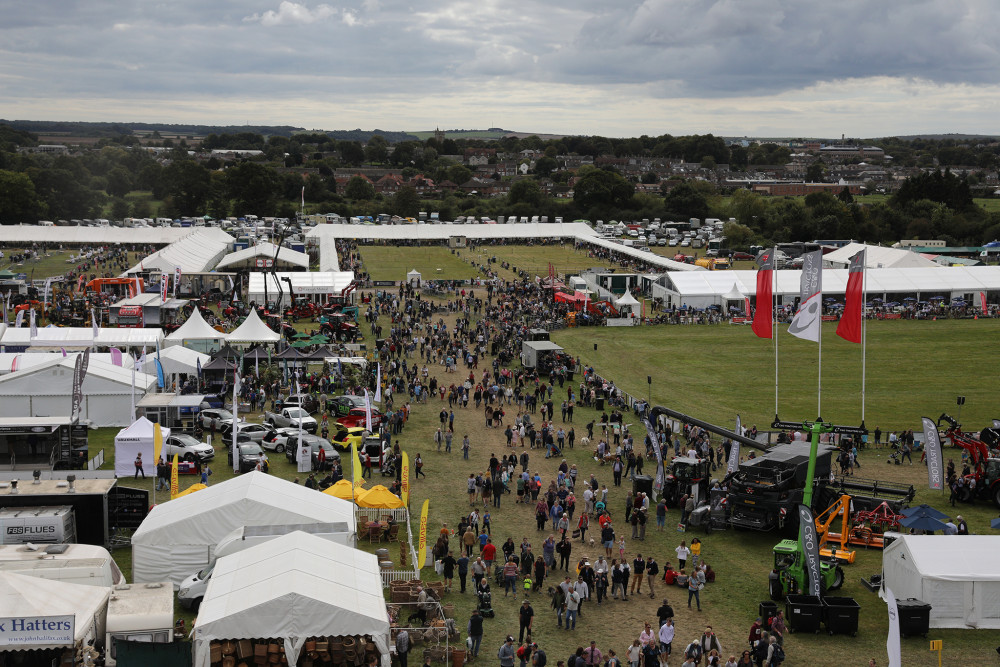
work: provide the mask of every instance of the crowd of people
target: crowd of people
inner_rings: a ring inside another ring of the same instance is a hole
[[[645,624],[633,645],[614,647],[585,641],[570,658],[555,662],[563,667],[620,667],[625,659],[631,666],[781,664],[782,625],[768,627],[746,645],[751,663],[726,652],[711,627],[689,642],[675,642],[673,603],[687,603],[695,615],[703,609],[703,595],[716,579],[698,539],[682,542],[662,565],[653,548],[645,549],[647,523],[655,514],[659,531],[664,529],[667,502],[655,502],[643,492],[614,491],[654,455],[648,443],[637,443],[625,422],[630,405],[611,379],[601,377],[578,359],[569,359],[547,377],[517,363],[522,340],[551,313],[548,297],[537,283],[526,280],[496,281],[472,288],[447,284],[433,302],[409,285],[366,293],[369,327],[390,318],[379,347],[384,386],[395,401],[429,405],[439,415],[428,446],[437,452],[483,462],[483,467],[466,477],[467,508],[456,515],[455,525],[442,524],[431,551],[447,591],[471,594],[478,602],[468,624],[470,659],[478,657],[484,620],[493,616],[493,592],[516,605],[519,627],[497,651],[501,667],[545,665],[548,659],[540,645],[551,632],[584,632],[604,637],[600,624],[604,607],[634,603],[634,599],[663,599],[655,622]],[[495,515],[510,505],[527,505],[534,519],[534,537],[526,524],[523,535],[495,534]],[[663,447],[717,453],[705,432],[692,428],[676,434],[661,426]],[[595,453],[595,471],[587,475],[561,455],[579,446]],[[481,444],[465,430],[481,414],[482,426],[502,433],[498,452],[495,438]],[[603,401],[600,420],[574,422],[582,407],[596,408]],[[677,653],[682,662],[667,662]]]

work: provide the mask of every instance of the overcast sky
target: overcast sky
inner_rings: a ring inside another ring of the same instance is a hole
[[[44,0],[37,2],[0,1],[0,118],[25,119],[291,125],[314,129],[415,130],[500,127],[518,131],[626,136],[701,133],[760,136],[865,137],[933,132],[1000,134],[1000,7],[995,0],[555,0],[355,0],[318,2],[311,0]]]

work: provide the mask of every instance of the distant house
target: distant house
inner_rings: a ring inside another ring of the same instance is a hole
[[[774,183],[753,185],[752,191],[773,196],[802,196],[817,192],[827,192],[837,195],[846,188],[853,195],[860,195],[862,191],[862,184],[858,183],[801,183],[778,182]]]
[[[379,178],[375,183],[375,188],[377,193],[391,194],[399,191],[403,184],[402,176],[398,174],[387,174]]]

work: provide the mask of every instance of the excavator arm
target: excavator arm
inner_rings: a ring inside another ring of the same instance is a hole
[[[767,446],[747,437],[729,430],[670,409],[662,406],[656,406],[651,409],[651,414],[654,420],[661,415],[665,415],[674,419],[705,429],[705,430],[740,443],[742,445],[765,452],[769,450]]]

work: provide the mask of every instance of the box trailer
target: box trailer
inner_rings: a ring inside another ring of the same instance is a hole
[[[76,542],[75,514],[71,506],[42,506],[40,507],[12,507],[0,508],[0,544],[6,545],[31,544],[59,544]]]

